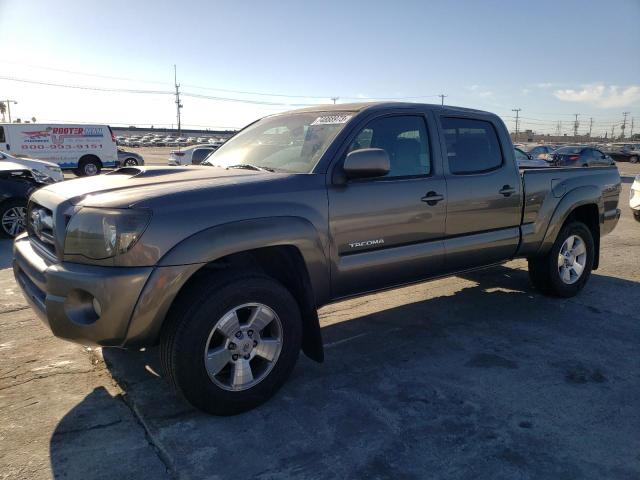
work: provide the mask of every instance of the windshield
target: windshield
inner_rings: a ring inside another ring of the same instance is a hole
[[[562,154],[580,154],[584,147],[563,147],[558,149],[555,153]]]
[[[276,171],[298,173],[309,173],[336,136],[353,116],[353,112],[308,112],[306,113],[295,113],[268,117],[259,121],[240,132],[210,155],[202,164],[232,168],[256,168]]]

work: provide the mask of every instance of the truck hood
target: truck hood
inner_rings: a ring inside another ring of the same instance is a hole
[[[124,167],[104,175],[67,181],[45,187],[42,195],[52,195],[62,200],[69,200],[73,205],[118,208],[127,208],[151,199],[176,193],[264,180],[266,176],[277,175],[268,172],[205,166],[173,167],[163,167]]]

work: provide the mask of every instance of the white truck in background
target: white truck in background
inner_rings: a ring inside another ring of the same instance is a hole
[[[105,167],[116,167],[118,161],[116,141],[112,129],[107,125],[14,123],[0,123],[0,150],[17,157],[28,157],[55,163],[65,170],[73,170],[78,176],[90,176],[98,174]]]

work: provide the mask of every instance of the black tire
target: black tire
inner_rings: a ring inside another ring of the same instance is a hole
[[[17,209],[23,209],[23,213],[26,214],[27,201],[22,199],[14,199],[6,201],[0,205],[0,238],[13,238],[24,231],[24,223],[26,220],[23,215],[22,226],[20,230],[13,233],[7,229],[7,225],[5,223],[5,215],[9,215],[12,210],[14,211]]]
[[[635,156],[631,156],[629,161],[631,162],[629,163],[638,163],[638,157],[634,155]]]
[[[574,296],[584,287],[590,276],[594,261],[595,249],[593,237],[590,230],[583,222],[571,221],[564,225],[549,252],[544,256],[528,259],[529,274],[530,280],[534,287],[543,293],[566,298]],[[577,235],[583,240],[586,248],[586,256],[584,269],[578,280],[570,284],[564,282],[560,275],[558,267],[558,257],[565,240],[572,235]]]
[[[201,277],[195,288],[180,295],[170,311],[161,335],[160,357],[162,365],[170,383],[188,402],[204,412],[216,415],[234,415],[251,409],[263,403],[276,393],[289,376],[297,361],[301,345],[302,325],[298,304],[288,290],[274,279],[260,274],[242,274],[234,273],[208,277]],[[260,382],[253,386],[241,391],[226,390],[215,384],[210,378],[205,367],[204,354],[212,329],[225,313],[238,306],[254,302],[264,304],[276,313],[282,325],[282,349],[272,368]]]
[[[98,158],[94,156],[90,156],[81,158],[78,165],[78,169],[75,171],[76,175],[81,176],[94,176],[99,174],[102,168],[102,164]]]

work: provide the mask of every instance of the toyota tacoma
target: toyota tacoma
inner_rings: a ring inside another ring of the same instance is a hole
[[[611,231],[619,220],[620,177],[616,167],[518,169],[508,130],[496,114],[456,107],[399,103],[367,103],[315,107],[266,117],[244,128],[198,166],[126,167],[98,177],[72,180],[40,189],[31,196],[27,212],[27,231],[14,241],[14,274],[29,303],[56,336],[84,344],[128,348],[158,345],[162,364],[170,383],[192,404],[209,413],[227,415],[249,410],[271,397],[289,376],[301,351],[318,362],[324,355],[317,308],[344,298],[493,265],[517,258],[527,258],[532,285],[539,291],[561,297],[577,295],[599,264],[600,238]]]

